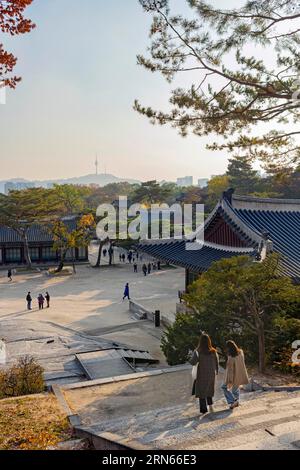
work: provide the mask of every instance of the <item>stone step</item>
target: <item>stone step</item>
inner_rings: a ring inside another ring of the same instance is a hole
[[[280,412],[274,407],[261,413],[255,412],[250,417],[249,409],[242,413],[239,408],[239,415],[234,411],[231,418],[216,419],[210,420],[209,416],[201,420],[195,431],[191,431],[188,436],[180,437],[173,433],[173,437],[164,435],[164,448],[173,448],[186,449],[195,442],[196,448],[201,448],[228,449],[233,441],[237,441],[240,445],[247,444],[248,440],[248,436],[260,431],[259,440],[262,436],[261,432],[266,433],[266,437],[279,434],[282,434],[281,428],[286,429],[294,428],[294,436],[290,436],[290,441],[297,441],[300,431],[300,406],[296,403],[291,405],[287,399],[287,403],[281,404]],[[156,445],[160,448],[159,442],[160,436],[152,436],[152,444]],[[295,431],[299,432],[296,436]]]
[[[222,436],[217,438],[213,434],[210,440],[202,441],[201,436],[196,438],[194,443],[191,438],[187,444],[183,442],[182,447],[177,445],[176,449],[184,449],[188,446],[188,450],[273,450],[282,450],[286,449],[293,450],[297,450],[297,442],[299,439],[300,434],[299,425],[299,419],[296,420],[285,422],[278,426],[285,428],[294,428],[296,432],[292,433],[278,432],[273,436],[269,433],[270,429],[269,427],[257,429],[250,428],[252,429],[247,432],[239,432],[237,435],[231,432],[225,433]],[[166,447],[169,443],[171,449],[177,443],[165,441]]]
[[[204,418],[198,423],[191,422],[185,426],[182,426],[180,422],[177,427],[163,431],[144,435],[140,440],[144,443],[154,443],[162,439],[162,434],[166,445],[168,439],[184,434],[189,434],[188,439],[192,440],[194,437],[204,442],[208,441],[212,438],[221,440],[224,434],[237,435],[255,431],[258,428],[267,428],[271,425],[283,422],[285,423],[296,420],[300,421],[300,409],[298,412],[294,410],[291,412],[281,413],[280,415],[266,414],[263,417],[259,414],[247,420],[233,415],[230,419],[224,418],[219,420],[210,420],[209,416]]]
[[[228,437],[223,437],[223,439],[216,441],[208,442],[204,445],[206,450],[214,449],[219,450],[261,450],[268,449],[279,450],[286,449],[295,450],[300,449],[300,430],[299,419],[291,421],[287,421],[275,426],[267,426],[266,428],[262,428],[258,430],[254,430],[249,433],[241,434],[238,438]],[[190,450],[196,450],[199,444],[195,444],[197,445]]]
[[[238,446],[246,445],[253,440],[257,440],[261,439],[265,440],[271,437],[277,437],[270,434],[270,428],[280,422],[281,425],[287,426],[294,425],[300,427],[300,413],[298,416],[281,418],[271,417],[267,418],[263,423],[255,423],[251,426],[244,426],[242,422],[224,423],[217,428],[213,427],[210,429],[201,429],[201,425],[197,430],[183,436],[175,433],[171,436],[164,436],[164,448],[189,449],[209,449],[224,450],[233,447],[235,443]],[[161,449],[159,438],[151,441],[151,445]]]
[[[161,432],[165,430],[170,430],[179,426],[187,426],[190,422],[195,423],[199,418],[198,405],[195,400],[186,404],[140,413],[134,416],[116,419],[96,425],[95,428],[98,431],[110,428],[111,432],[118,432],[125,427],[131,433],[138,433],[140,429],[150,428],[154,432]],[[281,400],[275,402],[272,396],[268,396],[268,401],[264,398],[265,401],[263,405],[259,399],[251,400],[250,396],[248,400],[243,401],[241,406],[232,413],[228,409],[224,401],[219,401],[215,406],[216,413],[210,414],[208,418],[204,418],[209,422],[202,421],[201,425],[203,429],[213,421],[231,423],[232,420],[237,420],[239,416],[243,416],[243,421],[248,417],[250,425],[252,420],[258,420],[267,413],[269,408],[283,401]],[[298,404],[300,410],[300,397],[293,399],[290,397],[287,404],[279,405],[284,407],[284,413],[287,406],[288,407]]]
[[[293,437],[294,441],[300,440],[296,433],[298,427],[300,432],[300,393],[267,393],[259,392],[244,397],[243,405],[231,412],[222,400],[215,405],[216,412],[200,418],[195,402],[190,402],[186,404],[140,413],[131,417],[124,417],[90,426],[94,433],[99,434],[105,431],[119,434],[126,438],[133,436],[135,440],[151,448],[166,449],[228,449],[235,445],[239,447],[248,445],[256,447],[263,439],[269,439],[270,445],[275,442],[272,435],[279,432],[280,426],[286,428],[293,428]],[[289,445],[285,440],[282,445]],[[279,440],[276,445],[281,448]]]

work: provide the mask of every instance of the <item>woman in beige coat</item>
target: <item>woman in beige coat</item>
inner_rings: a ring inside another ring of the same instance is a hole
[[[224,382],[222,389],[230,409],[234,409],[235,407],[239,406],[240,392],[240,386],[245,385],[249,383],[249,379],[244,359],[244,354],[242,350],[238,348],[235,342],[231,341],[226,342],[228,353],[228,358]]]

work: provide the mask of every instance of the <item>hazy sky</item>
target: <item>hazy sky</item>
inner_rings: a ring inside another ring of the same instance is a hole
[[[1,36],[0,41],[20,58],[15,73],[22,75],[23,80],[16,90],[8,92],[7,105],[0,105],[0,154],[1,180],[20,176],[29,179],[45,179],[77,176],[94,172],[95,152],[99,153],[101,173],[106,163],[107,171],[118,176],[142,179],[169,179],[192,174],[196,177],[204,177],[225,171],[227,159],[226,154],[208,152],[205,148],[206,140],[195,136],[182,139],[175,130],[167,127],[155,127],[132,109],[134,100],[138,98],[145,104],[167,109],[170,87],[159,74],[153,75],[136,65],[136,54],[146,52],[151,17],[143,11],[137,0],[39,0],[35,0],[27,14],[36,22],[37,27],[32,33],[16,38]],[[171,4],[183,11],[184,0],[171,0]],[[240,2],[231,0],[226,2],[227,7]]]

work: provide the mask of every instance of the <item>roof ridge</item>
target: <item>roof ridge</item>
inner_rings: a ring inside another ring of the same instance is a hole
[[[203,246],[210,248],[216,249],[216,250],[232,252],[237,253],[252,253],[256,250],[252,247],[236,247],[224,245],[217,244],[212,242],[205,241],[203,244]]]
[[[300,199],[278,198],[266,198],[254,196],[249,196],[234,194],[232,197],[233,201],[236,200],[246,201],[251,202],[272,203],[277,204],[298,204],[300,207]]]

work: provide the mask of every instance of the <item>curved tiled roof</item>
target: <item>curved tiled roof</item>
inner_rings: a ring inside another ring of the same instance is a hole
[[[36,224],[29,228],[28,233],[28,243],[53,243],[53,238],[50,231],[47,227]],[[0,244],[13,244],[22,243],[21,238],[16,231],[8,227],[4,226],[0,226]],[[63,219],[63,221],[70,231],[74,230],[76,227],[76,223],[77,217]]]
[[[144,252],[153,257],[169,263],[189,269],[194,272],[205,272],[213,262],[226,258],[231,258],[235,256],[243,255],[256,256],[256,251],[252,248],[244,249],[225,247],[209,243],[204,243],[203,245],[199,245],[199,249],[193,249],[189,250],[185,240],[169,240],[163,241],[163,239],[160,243],[146,242],[140,244],[139,249]]]
[[[233,195],[232,199],[227,197],[225,192],[223,199],[221,199],[212,213],[205,222],[203,226],[199,228],[198,233],[205,232],[216,216],[221,216],[239,237],[249,248],[249,254],[253,256],[268,239],[273,251],[278,253],[282,256],[280,269],[282,273],[296,280],[300,280],[300,200],[270,199],[253,198]],[[223,258],[229,258],[241,254],[240,250],[219,245],[211,245],[206,242],[201,250],[191,251],[186,250],[186,240],[181,241],[171,241],[152,244],[141,244],[141,249],[154,256],[179,266],[183,266],[196,272],[206,271],[213,262]]]
[[[241,219],[261,232],[269,232],[269,238],[273,244],[273,250],[282,255],[281,264],[284,274],[294,278],[300,278],[300,212],[278,211],[250,210],[246,209],[238,209],[240,210],[235,210]]]

